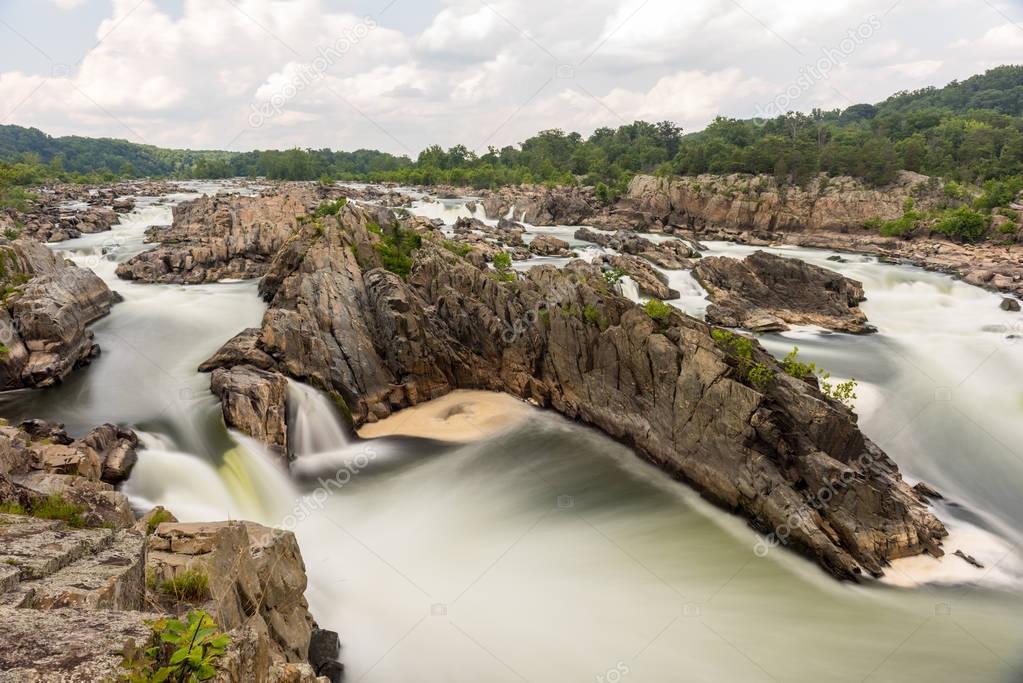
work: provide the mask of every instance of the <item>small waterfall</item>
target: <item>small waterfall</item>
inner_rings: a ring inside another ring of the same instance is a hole
[[[289,380],[288,409],[289,441],[291,452],[297,457],[342,449],[351,443],[352,439],[349,431],[331,400],[323,393],[302,383]]]
[[[642,300],[636,283],[630,276],[623,276],[619,281],[619,289],[622,296],[638,304]]]

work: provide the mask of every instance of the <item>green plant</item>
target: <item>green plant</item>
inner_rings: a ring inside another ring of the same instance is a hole
[[[314,215],[319,218],[330,216],[337,216],[342,208],[347,205],[347,198],[341,198],[333,202],[329,201],[320,204],[318,208],[315,210]]]
[[[857,381],[853,379],[834,385],[829,382],[830,374],[825,372],[819,375],[821,392],[827,397],[838,401],[850,409],[854,408],[854,403],[857,398],[855,390],[858,385]]]
[[[168,681],[187,683],[210,680],[217,675],[216,662],[230,644],[229,636],[221,632],[215,621],[205,611],[197,610],[188,612],[184,622],[173,617],[147,622],[153,632],[149,640],[141,649],[131,640],[123,647],[121,667],[126,670],[121,680],[131,683],[161,683]]]
[[[898,219],[882,222],[878,232],[885,237],[902,237],[907,235],[915,229],[919,216],[914,212],[908,212]]]
[[[495,268],[500,271],[511,269],[512,261],[510,254],[505,251],[501,251],[493,256],[493,263]]]
[[[146,536],[153,534],[158,526],[162,523],[171,521],[174,519],[172,514],[167,510],[162,508],[155,511],[148,521],[147,523]]]
[[[200,602],[209,598],[209,581],[207,573],[195,570],[189,569],[168,580],[164,580],[159,587],[161,593],[171,596],[176,600],[181,601]]]
[[[440,242],[443,248],[460,257],[464,258],[472,251],[472,247],[468,244],[451,240],[445,239]]]
[[[61,520],[73,528],[81,528],[87,526],[87,522],[81,516],[85,511],[85,507],[68,501],[60,494],[51,494],[32,503],[30,514],[35,517],[45,519]]]
[[[765,365],[758,362],[753,365],[749,370],[747,374],[747,379],[751,382],[752,386],[762,392],[767,390],[774,381],[775,375],[773,371]]]
[[[598,308],[590,304],[586,304],[583,308],[582,315],[584,321],[588,324],[596,325],[601,331],[605,331],[609,325],[607,318]]]
[[[374,244],[374,248],[379,255],[384,268],[405,278],[411,273],[413,262],[412,256],[413,252],[421,247],[422,239],[420,235],[412,230],[403,229],[396,221],[386,233],[377,223],[367,223],[367,229],[381,236],[381,240]]]
[[[24,507],[17,503],[0,503],[0,514],[5,514],[24,515],[28,514]]]
[[[803,363],[798,359],[799,347],[793,347],[792,351],[786,355],[782,362],[782,368],[785,373],[797,379],[803,380],[808,377],[816,375],[817,369],[814,363]]]
[[[623,277],[627,274],[622,268],[615,267],[608,270],[604,270],[602,274],[605,281],[609,286],[613,286],[619,283]]]
[[[668,324],[673,310],[671,306],[658,299],[650,299],[643,306],[645,312],[655,321],[664,327]]]
[[[962,206],[943,215],[933,227],[934,230],[948,236],[968,242],[975,242],[984,236],[988,230],[990,219],[985,215],[966,206]]]
[[[21,232],[18,228],[10,227],[4,230],[4,234],[5,238],[12,241],[16,239],[20,236]]]

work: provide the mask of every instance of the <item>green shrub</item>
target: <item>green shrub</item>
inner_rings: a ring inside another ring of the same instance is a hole
[[[775,377],[774,372],[762,363],[755,363],[749,370],[747,374],[747,378],[753,387],[762,392],[766,391],[774,381]]]
[[[330,216],[337,216],[342,208],[347,205],[347,198],[341,198],[332,202],[328,201],[323,203],[315,210],[314,215],[319,218]]]
[[[189,611],[184,621],[170,617],[154,621],[146,621],[152,630],[149,641],[139,648],[132,639],[123,647],[121,667],[124,671],[121,680],[130,683],[161,683],[167,681],[182,683],[191,683],[210,680],[217,676],[216,662],[224,653],[230,643],[230,637],[220,631],[215,621],[204,610]]]
[[[954,181],[950,181],[943,186],[943,194],[950,199],[961,200],[968,198],[969,194],[963,186]]]
[[[443,248],[460,257],[464,258],[472,251],[472,247],[468,244],[451,240],[445,239],[440,242]]]
[[[493,256],[493,262],[494,266],[497,270],[502,271],[509,269],[512,265],[512,260],[510,254],[505,251],[501,251]]]
[[[585,323],[598,326],[601,331],[605,331],[609,326],[608,320],[601,311],[594,306],[589,304],[587,304],[583,307],[582,316]]]
[[[903,215],[901,218],[884,222],[880,225],[879,232],[883,237],[902,237],[912,232],[916,227],[917,221],[919,217],[914,211]]]
[[[803,363],[798,358],[799,351],[798,347],[793,347],[792,351],[782,360],[782,368],[785,373],[797,379],[803,380],[808,377],[816,375],[817,369],[814,363]]]
[[[838,401],[852,410],[857,397],[855,390],[858,384],[854,378],[834,386],[830,382],[830,373],[819,368],[813,363],[803,363],[798,358],[799,351],[798,347],[794,347],[792,351],[782,360],[782,367],[785,373],[797,379],[803,380],[811,376],[817,376],[819,386],[822,393],[827,397]]]
[[[613,286],[619,283],[626,273],[623,269],[615,267],[608,270],[604,270],[602,274],[605,281],[609,286]]]
[[[421,247],[422,239],[420,235],[414,231],[402,228],[398,223],[394,223],[386,234],[376,223],[366,225],[370,231],[380,235],[382,239],[374,245],[384,268],[405,278],[410,274],[413,264],[412,253]]]
[[[644,310],[651,318],[662,326],[666,326],[670,320],[673,308],[669,305],[658,299],[651,299],[643,305]]]
[[[4,514],[25,515],[29,514],[24,507],[17,503],[0,503],[0,513]]]
[[[991,210],[1001,206],[1007,206],[1023,189],[1023,177],[1014,177],[1003,180],[991,180],[985,183],[983,187],[984,193],[974,201],[974,208],[981,210]]]
[[[209,584],[208,575],[203,572],[189,569],[171,579],[163,581],[160,585],[160,592],[166,595],[171,596],[176,600],[180,601],[201,602],[209,598]]]
[[[146,532],[147,536],[154,533],[159,524],[173,520],[173,516],[167,509],[160,509],[155,511],[148,521]]]
[[[20,230],[16,228],[11,227],[4,230],[4,234],[5,238],[12,241],[16,239],[20,236],[21,232]]]
[[[968,242],[974,242],[982,238],[987,232],[990,220],[988,216],[964,206],[946,213],[934,224],[933,229],[950,237]]]

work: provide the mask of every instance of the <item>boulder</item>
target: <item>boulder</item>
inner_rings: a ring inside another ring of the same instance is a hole
[[[1019,312],[1021,309],[1020,303],[1015,299],[1007,298],[1003,298],[1000,304],[1001,310],[1013,312]]]
[[[529,251],[539,256],[558,257],[565,257],[569,256],[568,243],[551,235],[540,234],[535,236],[528,246]]]
[[[223,415],[226,424],[266,444],[276,451],[283,460],[287,463],[287,432],[286,419],[287,381],[283,375],[247,365],[241,365],[228,368],[216,368],[211,374],[211,390],[221,401]]]
[[[875,331],[857,305],[865,299],[861,284],[832,271],[797,260],[758,251],[741,261],[726,257],[701,258],[693,269],[693,275],[707,291],[712,304],[707,308],[707,321],[727,327],[742,327],[760,332],[785,330],[790,325],[817,325],[831,330],[860,334]]]

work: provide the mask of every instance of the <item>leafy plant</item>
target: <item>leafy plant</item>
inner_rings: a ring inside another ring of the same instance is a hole
[[[370,223],[366,226],[370,231],[381,236],[381,240],[373,246],[379,255],[384,268],[405,278],[411,273],[413,261],[412,256],[413,252],[421,247],[422,239],[420,235],[414,231],[402,228],[396,221],[386,233],[377,223]]]
[[[854,378],[836,385],[830,384],[830,373],[818,367],[813,363],[804,363],[798,359],[799,347],[794,347],[790,353],[782,360],[782,370],[796,379],[804,380],[811,376],[816,376],[821,392],[827,397],[838,401],[852,410],[857,397],[855,390],[858,384]]]
[[[452,240],[444,239],[441,243],[443,248],[459,256],[464,258],[472,251],[472,247],[468,244]]]
[[[342,208],[347,205],[347,198],[341,198],[335,201],[328,201],[320,204],[319,207],[315,210],[314,215],[319,218],[330,216],[337,216]]]
[[[762,392],[768,389],[774,381],[775,377],[774,371],[769,368],[765,365],[761,363],[755,363],[749,370],[747,374],[747,379],[751,382],[752,386]]]
[[[513,282],[517,280],[517,275],[511,267],[512,261],[510,254],[505,251],[499,251],[493,258],[493,264],[495,269],[494,278],[500,281],[507,282]]]
[[[215,621],[205,611],[197,610],[188,612],[185,621],[173,618],[168,618],[147,622],[153,633],[145,647],[140,648],[132,641],[126,644],[122,652],[121,667],[126,670],[121,680],[130,683],[162,683],[166,681],[174,681],[178,683],[191,683],[210,680],[217,675],[216,660],[224,654],[230,642],[229,636],[221,632]]]
[[[613,286],[619,283],[626,273],[622,268],[615,267],[608,270],[604,270],[602,274],[605,281],[609,286]]]
[[[792,351],[786,355],[782,362],[782,368],[785,373],[797,379],[803,380],[808,377],[816,375],[817,369],[815,363],[804,363],[799,360],[799,347],[793,347]]]
[[[586,304],[583,308],[582,316],[584,321],[588,324],[595,325],[602,331],[605,331],[609,325],[607,318],[599,309],[592,305]]]
[[[969,242],[975,242],[986,234],[989,224],[989,218],[983,214],[964,206],[947,213],[942,217],[938,221],[933,227],[935,231],[940,232],[954,238]]]
[[[645,312],[655,321],[664,327],[668,324],[673,310],[671,306],[658,299],[650,299],[643,306]]]

